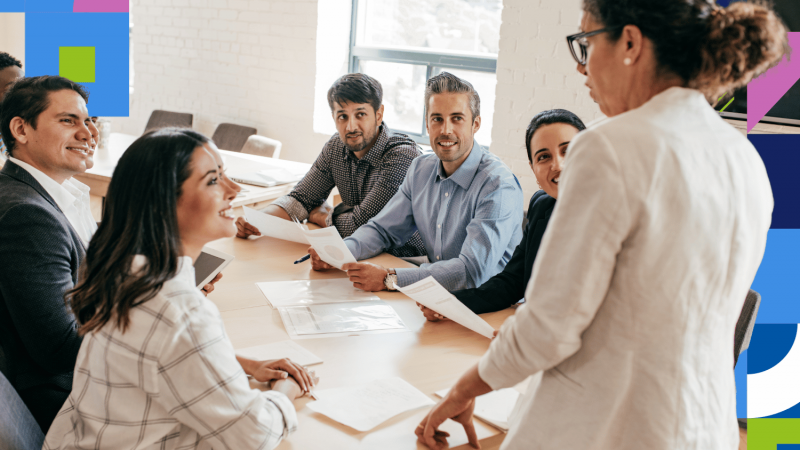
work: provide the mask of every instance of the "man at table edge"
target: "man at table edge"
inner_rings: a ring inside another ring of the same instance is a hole
[[[383,209],[400,187],[412,161],[422,153],[416,143],[406,135],[392,131],[383,120],[382,85],[367,74],[353,73],[341,77],[328,89],[327,98],[337,131],[325,145],[309,171],[290,193],[278,199],[261,212],[288,220],[307,220],[322,227],[335,226],[342,237],[347,237]],[[390,254],[404,258],[417,258],[425,254],[425,248],[419,234],[415,233],[404,245],[391,249]],[[237,237],[244,238],[261,233],[241,216],[237,221]],[[333,209],[325,200],[335,186],[339,189],[342,202]]]
[[[393,290],[398,286],[403,287],[431,276],[450,291],[478,286],[503,269],[521,238],[521,220],[522,190],[515,176],[505,164],[474,141],[474,135],[480,128],[480,98],[470,83],[446,72],[428,79],[425,93],[426,125],[434,154],[424,155],[414,160],[400,189],[379,214],[344,241],[356,260],[367,259],[405,243],[417,230],[421,234],[429,260],[417,268],[387,268],[367,262],[351,263],[343,265],[355,287],[368,291]],[[313,249],[309,249],[314,270],[324,270],[330,268]]]

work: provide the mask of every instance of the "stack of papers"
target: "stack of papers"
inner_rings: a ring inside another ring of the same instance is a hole
[[[520,396],[520,392],[512,388],[505,388],[482,395],[476,398],[476,403],[473,415],[503,431],[508,433],[509,427],[509,419]],[[445,389],[435,392],[436,395],[443,398],[450,389]]]
[[[289,340],[276,342],[242,349],[235,351],[237,355],[257,361],[263,361],[287,358],[294,362],[303,366],[313,365],[323,363],[322,359],[293,341]]]
[[[492,340],[494,330],[488,323],[473,312],[445,289],[432,277],[428,277],[405,287],[398,287],[398,290],[417,302],[457,323],[478,333]]]
[[[383,301],[314,304],[307,306],[280,307],[278,310],[288,334],[293,338],[314,337],[330,337],[331,334],[388,330],[398,331],[407,329],[405,325],[394,309]]]
[[[378,296],[354,287],[348,279],[335,279],[331,280],[304,280],[256,283],[257,287],[261,290],[273,308],[285,306],[300,306],[314,304],[334,303],[364,301],[372,301],[381,300]]]
[[[262,235],[284,240],[311,245],[323,261],[339,269],[346,263],[354,263],[356,260],[334,226],[313,230],[309,230],[295,223],[269,215],[245,206],[243,207],[245,214],[245,220],[256,227]]]
[[[362,432],[368,431],[387,420],[404,412],[426,406],[430,406],[435,404],[430,398],[401,378],[394,377],[386,379],[379,380],[360,386],[315,391],[315,396],[320,400],[306,404],[311,410],[325,415],[336,421]]]

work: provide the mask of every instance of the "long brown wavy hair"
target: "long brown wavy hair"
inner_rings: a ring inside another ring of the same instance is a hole
[[[190,129],[167,128],[145,134],[134,142],[121,157],[109,185],[102,221],[89,246],[79,274],[79,283],[64,296],[80,325],[78,334],[83,335],[101,328],[112,320],[124,333],[129,323],[129,313],[132,308],[154,298],[165,282],[176,276],[182,248],[178,226],[176,209],[182,186],[191,173],[190,161],[195,149],[210,141],[207,137]],[[136,255],[143,255],[146,261],[143,267],[132,274],[131,265]]]

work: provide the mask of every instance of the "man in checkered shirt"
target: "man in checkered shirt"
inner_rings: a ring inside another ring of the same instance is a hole
[[[282,197],[262,211],[287,220],[295,218],[301,221],[305,219],[322,227],[335,226],[343,238],[349,236],[382,210],[399,188],[413,159],[421,154],[418,145],[407,135],[394,132],[383,122],[382,88],[379,82],[368,75],[356,73],[345,75],[336,81],[328,92],[328,100],[338,132],[326,144],[308,173],[287,196]],[[408,241],[387,250],[397,257],[418,257],[426,254],[420,235],[416,232]],[[241,216],[237,221],[238,237],[244,238],[261,233]],[[342,202],[333,209],[326,201],[334,187],[338,188]]]

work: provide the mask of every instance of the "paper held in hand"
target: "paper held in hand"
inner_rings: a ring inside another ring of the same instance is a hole
[[[306,244],[310,244],[304,233],[295,223],[267,214],[245,206],[243,206],[244,213],[246,221],[257,228],[262,236],[266,236],[284,240]]]
[[[373,381],[372,382],[352,387],[319,390],[314,393],[320,400],[306,404],[311,410],[325,415],[336,421],[362,432],[368,431],[389,419],[404,412],[426,406],[435,405],[434,401],[404,380],[396,377]]]
[[[327,227],[308,231],[304,231],[304,235],[322,260],[327,263],[341,270],[342,266],[347,263],[353,263],[357,262],[339,234],[338,230],[334,227]]]
[[[492,340],[494,330],[489,324],[473,312],[437,282],[434,278],[430,276],[424,279],[405,287],[398,286],[398,290],[417,302],[457,323]]]

